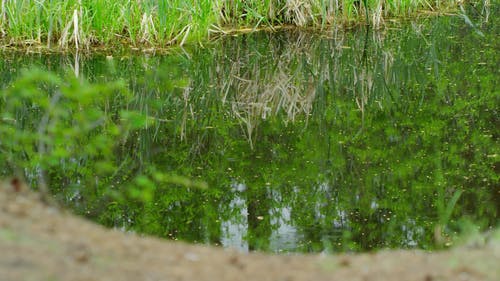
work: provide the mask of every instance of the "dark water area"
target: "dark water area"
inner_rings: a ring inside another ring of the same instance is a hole
[[[107,226],[179,240],[238,248],[243,251],[258,250],[277,252],[319,252],[366,251],[384,248],[410,248],[433,249],[452,245],[451,236],[469,231],[498,227],[500,206],[499,161],[500,50],[498,12],[471,9],[466,17],[439,17],[401,24],[380,32],[364,28],[343,32],[308,33],[293,31],[227,36],[201,47],[174,50],[171,55],[34,55],[2,55],[0,85],[7,87],[23,68],[42,68],[96,82],[123,80],[134,95],[133,103],[127,105],[148,115],[155,123],[131,135],[115,152],[121,165],[110,181],[95,176],[94,181],[85,181],[61,171],[49,173],[53,193],[77,212]],[[131,181],[131,174],[153,173],[152,168],[173,174],[174,180],[166,184],[143,177]],[[187,179],[198,182],[203,188],[183,184]],[[9,168],[0,167],[1,173],[8,174]]]

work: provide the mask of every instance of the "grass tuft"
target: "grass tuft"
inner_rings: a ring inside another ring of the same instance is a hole
[[[135,46],[163,47],[169,45],[200,41],[209,38],[210,33],[226,29],[273,27],[283,25],[292,25],[300,27],[310,27],[322,29],[339,27],[362,23],[378,28],[383,27],[384,19],[398,17],[412,17],[423,11],[439,11],[455,7],[462,2],[455,0],[261,0],[130,0],[126,1],[108,0],[70,0],[66,1],[48,0],[31,1],[15,0],[1,0],[0,11],[0,36],[3,40],[16,45],[43,45],[49,48],[56,46],[60,49],[79,49],[100,46],[112,47],[117,44]]]

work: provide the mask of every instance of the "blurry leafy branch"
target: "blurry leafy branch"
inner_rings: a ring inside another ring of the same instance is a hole
[[[150,201],[158,184],[171,184],[185,186],[205,187],[204,183],[194,182],[189,179],[163,171],[153,165],[146,167],[137,167],[133,160],[128,157],[119,156],[116,149],[123,149],[129,140],[140,131],[154,124],[155,120],[133,107],[134,98],[124,81],[101,83],[89,83],[71,73],[61,76],[42,70],[26,71],[15,81],[2,91],[0,103],[1,122],[0,127],[0,159],[2,175],[15,174],[23,176],[33,187],[38,188],[46,196],[51,193],[67,197],[58,199],[84,201],[85,197],[101,200],[118,199],[123,196],[140,201]],[[126,193],[114,193],[114,187],[125,181],[127,182]],[[86,188],[80,188],[83,183]]]

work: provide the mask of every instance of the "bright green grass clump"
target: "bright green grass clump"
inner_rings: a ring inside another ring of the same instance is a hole
[[[0,37],[8,43],[16,45],[36,45],[62,49],[71,48],[82,49],[94,46],[114,46],[119,44],[158,47],[206,39],[213,33],[221,32],[229,27],[234,28],[289,25],[317,27],[322,28],[364,22],[377,27],[381,26],[385,19],[392,17],[407,17],[423,10],[432,11],[448,8],[457,4],[459,0],[153,0],[40,0],[36,1],[24,0],[2,0],[0,10]]]

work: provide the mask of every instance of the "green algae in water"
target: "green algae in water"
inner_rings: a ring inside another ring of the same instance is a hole
[[[167,56],[95,56],[74,58],[54,55],[5,57],[0,64],[4,86],[17,76],[16,68],[36,66],[60,73],[78,70],[79,78],[95,82],[125,80],[134,97],[125,104],[118,98],[108,100],[112,106],[138,109],[154,122],[131,135],[114,151],[121,170],[111,176],[82,182],[62,170],[50,170],[49,178],[53,192],[76,211],[104,225],[171,238],[249,250],[314,252],[363,251],[384,248],[411,248],[434,249],[450,244],[449,238],[471,224],[482,229],[498,226],[499,200],[499,98],[499,30],[492,15],[486,23],[483,16],[468,18],[477,23],[473,28],[460,17],[430,19],[380,33],[362,29],[346,33],[310,34],[298,32],[260,33],[224,38],[206,46]],[[94,163],[82,162],[81,174]],[[173,176],[166,181],[158,171],[167,172]],[[3,173],[9,173],[9,167],[2,167]]]

